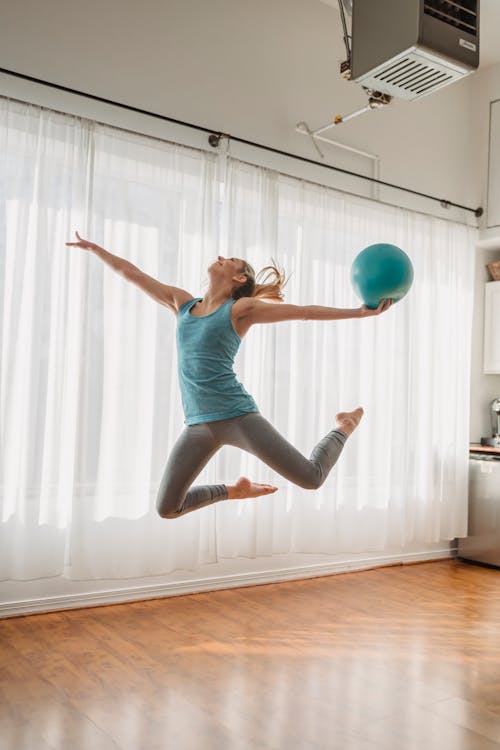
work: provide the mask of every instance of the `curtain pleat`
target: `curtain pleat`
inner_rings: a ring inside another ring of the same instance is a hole
[[[344,194],[218,155],[162,142],[18,102],[0,99],[0,482],[0,579],[26,579],[60,576],[76,579],[145,577],[206,564],[224,557],[253,557],[291,552],[322,553],[381,551],[411,543],[430,543],[466,535],[470,357],[475,229]],[[412,258],[416,279],[408,296],[382,317],[329,322],[303,321],[258,326],[250,330],[237,357],[236,372],[266,418],[305,455],[334,426],[336,412],[362,405],[366,414],[324,485],[314,493],[291,485],[251,455],[223,447],[202,472],[197,482],[224,483],[244,474],[279,485],[278,493],[254,500],[223,502],[169,522],[156,516],[155,499],[168,454],[184,425],[177,383],[174,316],[90,253],[64,246],[76,230],[162,281],[202,296],[209,264],[218,253],[245,258],[258,270],[275,257],[291,276],[285,291],[288,302],[350,308],[361,305],[350,285],[350,267],[356,254],[367,245],[385,241],[402,247]]]

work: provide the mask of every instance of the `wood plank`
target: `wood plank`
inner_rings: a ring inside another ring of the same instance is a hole
[[[495,742],[500,746],[500,713],[483,708],[472,703],[459,698],[454,698],[438,702],[431,707],[432,712],[444,717],[461,727],[464,727],[474,732]]]
[[[500,745],[500,571],[452,560],[374,569],[312,579],[0,620],[0,729],[13,747],[58,750],[136,750],[140,747],[182,750],[308,750],[359,750],[463,747],[487,750]]]
[[[491,740],[459,725],[454,721],[450,721],[434,713],[430,710],[409,704],[403,712],[380,721],[369,724],[359,734],[365,739],[380,743],[387,750],[442,750],[446,748],[460,748],[474,750],[498,750],[498,744]]]

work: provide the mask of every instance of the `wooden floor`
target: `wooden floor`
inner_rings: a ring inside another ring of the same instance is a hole
[[[378,569],[308,580],[18,618],[0,621],[0,748],[11,750],[164,750],[377,750],[485,750],[500,747],[500,571],[449,561]]]

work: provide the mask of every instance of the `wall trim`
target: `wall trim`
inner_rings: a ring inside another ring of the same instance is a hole
[[[84,593],[58,595],[7,602],[0,605],[0,618],[4,618],[66,610],[100,606],[211,591],[260,585],[312,578],[384,567],[441,560],[456,557],[457,546],[430,551],[381,555],[348,561],[330,562],[323,564],[311,564],[300,566],[285,567],[269,571],[265,570],[195,579],[137,586],[122,587]]]

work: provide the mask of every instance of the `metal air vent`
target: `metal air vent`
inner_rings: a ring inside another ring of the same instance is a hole
[[[367,88],[391,96],[409,100],[426,95],[469,74],[479,66],[479,0],[353,0],[351,79],[360,83]]]
[[[424,14],[431,16],[445,23],[466,33],[477,36],[478,32],[478,25],[477,4],[476,0],[424,0]]]
[[[413,57],[406,57],[377,74],[377,79],[384,82],[400,88],[413,94],[421,94],[431,89],[450,81],[453,76],[449,73],[436,69],[417,60]]]
[[[400,99],[411,100],[438,89],[463,76],[459,69],[454,69],[435,60],[427,58],[423,50],[409,52],[372,71],[369,75],[363,76],[362,82],[364,86],[385,92]]]

